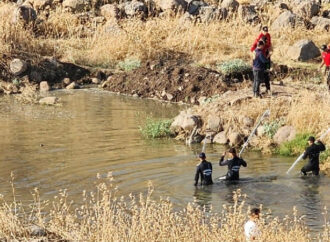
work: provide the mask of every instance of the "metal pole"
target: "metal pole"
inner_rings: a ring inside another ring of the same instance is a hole
[[[243,145],[241,151],[239,153],[239,157],[241,157],[241,153],[242,154],[244,150],[247,146],[250,140],[255,133],[257,129],[261,123],[262,121],[265,117],[270,115],[270,110],[266,110],[261,117],[257,124],[254,128],[246,141]]]

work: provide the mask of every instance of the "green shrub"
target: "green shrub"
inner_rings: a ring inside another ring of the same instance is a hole
[[[240,59],[234,59],[218,64],[217,63],[217,67],[218,71],[220,71],[224,74],[230,74],[243,72],[251,70],[251,66],[242,60]]]
[[[320,153],[320,161],[322,162],[326,160],[327,160],[328,157],[330,157],[330,149],[326,149],[325,151]]]
[[[133,58],[126,58],[125,60],[118,63],[118,67],[123,70],[125,71],[129,71],[139,68],[141,64],[141,61],[139,59]]]
[[[307,145],[307,140],[309,136],[313,135],[314,134],[306,133],[300,133],[302,134],[297,134],[295,138],[293,140],[286,142],[282,143],[279,147],[277,152],[282,155],[289,156],[298,155],[304,152],[305,149]]]
[[[156,120],[151,118],[147,118],[146,123],[142,126],[144,127],[140,127],[140,130],[143,136],[147,138],[153,138],[151,139],[159,138],[170,137],[174,135],[170,129],[170,127],[172,122],[173,121],[169,119],[161,120]]]
[[[284,122],[282,119],[278,119],[270,122],[265,122],[263,125],[265,134],[270,138],[274,138],[273,137],[281,126],[285,123]]]

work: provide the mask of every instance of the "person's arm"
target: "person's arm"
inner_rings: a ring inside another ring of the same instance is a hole
[[[271,37],[269,33],[266,35],[268,35],[267,38],[268,42],[267,45],[268,43],[268,48],[271,48]]]
[[[246,164],[245,160],[241,159],[241,164],[243,167],[247,167],[247,162]]]
[[[317,140],[319,151],[325,151],[326,148],[324,144],[319,140]]]
[[[194,185],[197,186],[198,184],[200,170],[198,165],[197,167],[196,170],[195,178],[195,182]]]
[[[226,160],[224,160],[224,156],[222,156],[219,162],[220,167],[221,166],[225,166],[228,165],[229,161],[228,159]]]
[[[310,147],[306,148],[306,149],[302,158],[305,159],[309,156],[310,151]]]

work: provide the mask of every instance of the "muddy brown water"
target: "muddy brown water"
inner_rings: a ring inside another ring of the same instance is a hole
[[[178,209],[186,206],[188,202],[194,201],[201,205],[211,206],[219,211],[223,204],[232,204],[232,192],[238,189],[248,195],[247,203],[253,206],[263,204],[264,208],[270,209],[274,215],[282,217],[286,214],[291,214],[294,206],[298,208],[300,215],[305,215],[306,222],[315,233],[321,229],[324,221],[323,208],[330,205],[330,197],[329,178],[325,177],[301,179],[296,174],[302,164],[298,165],[291,176],[286,176],[285,172],[293,162],[294,158],[261,155],[257,152],[248,152],[243,155],[249,166],[241,169],[241,181],[235,184],[217,183],[212,186],[204,188],[192,186],[196,162],[195,154],[201,151],[202,145],[187,146],[173,140],[145,140],[140,135],[139,126],[146,115],[158,118],[173,118],[183,106],[114,95],[110,93],[93,90],[80,90],[76,91],[62,91],[53,93],[62,98],[63,107],[53,107],[24,105],[16,103],[13,98],[4,97],[0,98],[0,145],[1,149],[0,164],[0,193],[9,199],[11,192],[9,182],[10,171],[14,172],[16,191],[19,200],[30,201],[33,188],[38,187],[43,199],[52,199],[60,189],[67,188],[71,198],[79,203],[83,190],[91,190],[95,188],[96,176],[97,172],[104,177],[111,170],[121,195],[136,194],[146,191],[147,184],[150,179],[155,187],[154,197],[169,197]],[[207,158],[213,163],[215,178],[225,174],[226,168],[218,166],[218,158],[225,148],[217,145],[206,145]]]

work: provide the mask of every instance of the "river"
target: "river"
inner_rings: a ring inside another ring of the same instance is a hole
[[[294,158],[261,155],[257,152],[246,152],[243,157],[248,163],[248,167],[240,169],[242,181],[236,184],[219,183],[207,188],[195,188],[192,183],[197,162],[195,156],[201,149],[201,145],[186,146],[181,142],[168,139],[158,140],[146,140],[141,137],[139,126],[147,116],[158,118],[173,118],[184,106],[122,96],[90,89],[88,90],[60,91],[54,93],[62,99],[63,107],[56,107],[18,104],[13,97],[2,97],[0,103],[0,143],[1,147],[0,168],[0,193],[9,197],[11,193],[9,182],[11,172],[15,173],[15,185],[18,198],[23,201],[31,200],[31,192],[35,186],[39,188],[42,199],[52,199],[60,189],[67,188],[71,198],[79,200],[83,190],[92,190],[95,186],[97,172],[103,177],[111,170],[121,195],[136,194],[146,191],[147,184],[150,179],[155,187],[154,197],[169,197],[174,203],[176,208],[181,208],[193,201],[202,205],[211,206],[218,211],[224,205],[232,202],[232,192],[238,189],[248,195],[247,203],[253,206],[263,205],[265,209],[270,209],[275,216],[282,216],[292,213],[293,206],[297,207],[300,215],[306,215],[306,222],[314,232],[319,231],[324,223],[322,212],[324,207],[330,205],[329,177],[301,179],[296,175],[301,164],[292,172],[293,176],[286,176],[285,172],[293,162]],[[206,151],[208,158],[214,165],[214,179],[226,173],[226,168],[217,166],[219,156],[224,150],[223,146],[207,144]],[[255,177],[272,177],[277,179],[261,180]]]

